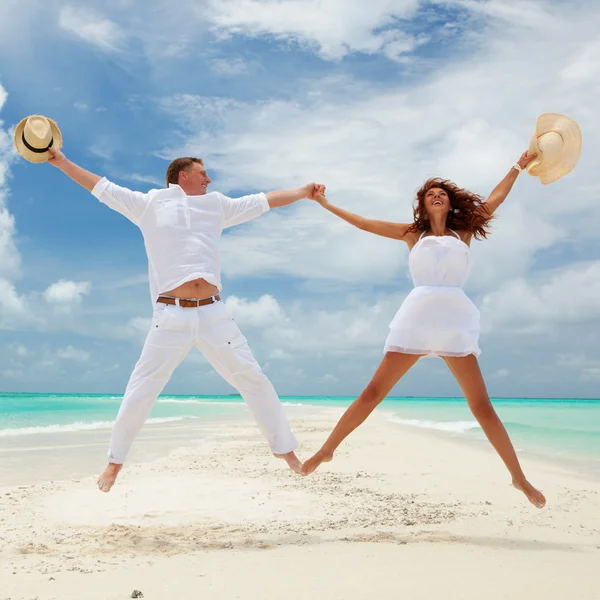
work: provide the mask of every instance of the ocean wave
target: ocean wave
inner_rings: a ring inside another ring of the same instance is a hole
[[[17,436],[72,432],[113,428],[114,421],[93,421],[91,422],[76,422],[68,424],[56,424],[45,426],[38,426],[18,428],[0,429],[0,437],[13,437]],[[178,417],[152,418],[146,421],[147,424],[157,424],[175,422],[187,419],[192,419],[198,417],[190,416],[186,417],[180,416]]]
[[[446,422],[442,421],[437,421],[414,419],[404,419],[394,415],[389,415],[387,420],[403,425],[425,429],[458,433],[464,433],[471,430],[480,428],[480,425],[475,421],[450,421]]]
[[[236,402],[234,401],[201,400],[197,399],[177,399],[167,398],[158,400],[158,404],[176,404],[209,405],[215,405],[224,406],[235,405],[239,406],[245,404],[241,400]]]
[[[210,398],[206,399],[202,398],[187,398],[166,397],[157,399],[159,404],[209,405],[228,406],[235,406],[244,405],[245,403],[241,397],[238,401],[227,400],[221,400],[214,398]],[[294,407],[311,406],[311,404],[296,401],[286,400],[281,400],[283,406],[287,406]]]
[[[535,436],[544,435],[551,437],[568,435],[588,437],[596,439],[600,438],[600,424],[593,421],[589,422],[572,424],[567,423],[563,420],[557,425],[517,422],[505,421],[504,424],[509,431],[517,431],[522,434],[537,435]]]

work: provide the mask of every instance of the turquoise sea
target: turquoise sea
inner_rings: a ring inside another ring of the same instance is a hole
[[[600,466],[600,400],[580,399],[493,399],[494,404],[518,449],[553,457],[588,462],[597,470]],[[0,393],[0,446],[10,438],[52,434],[58,436],[62,433],[106,429],[108,433],[121,401],[119,395]],[[441,432],[440,434],[476,440],[484,437],[462,398],[387,398],[377,409],[391,421],[405,426]],[[151,415],[150,423],[164,423],[200,419],[206,422],[213,420],[247,418],[248,412],[242,399],[235,395],[222,396],[161,396]],[[289,406],[345,408],[353,401],[354,397],[282,397],[282,401]]]

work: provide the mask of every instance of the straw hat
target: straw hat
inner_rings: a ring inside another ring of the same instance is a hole
[[[40,115],[32,115],[21,120],[15,129],[14,136],[14,143],[17,150],[22,157],[31,162],[36,163],[46,162],[51,156],[47,150],[51,147],[55,149],[60,149],[62,145],[62,136],[60,130],[57,125],[53,120]]]
[[[529,153],[537,153],[537,158],[527,166],[527,170],[530,175],[539,177],[542,184],[549,184],[570,172],[576,165],[581,152],[582,142],[581,132],[577,123],[564,115],[553,113],[545,113],[538,117],[535,130],[531,138],[529,149]]]

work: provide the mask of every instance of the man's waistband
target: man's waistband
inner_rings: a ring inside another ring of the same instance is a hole
[[[206,305],[212,304],[220,300],[220,295],[217,294],[216,296],[200,299],[177,298],[169,296],[159,296],[157,300],[158,303],[162,303],[170,305],[174,305],[186,308],[193,308]]]

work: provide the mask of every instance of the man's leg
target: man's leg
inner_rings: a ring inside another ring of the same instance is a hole
[[[269,379],[265,376],[250,349],[247,342],[234,321],[230,312],[223,303],[218,302],[199,312],[199,326],[196,345],[219,374],[229,383],[238,390],[250,409],[261,431],[267,440],[273,453],[278,457],[284,459],[292,469],[299,473],[301,465],[294,453],[297,446],[297,441],[291,429],[283,407]]]
[[[186,315],[180,312],[188,309],[170,306],[167,314],[163,308],[156,311],[140,357],[131,375],[112,431],[108,456],[109,464],[98,480],[98,486],[101,491],[108,492],[114,483],[135,437],[150,414],[158,396],[169,380],[174,370],[181,362],[193,345],[193,331],[187,322]]]

